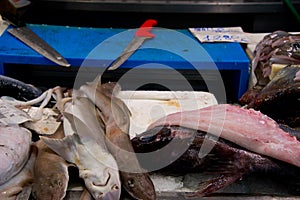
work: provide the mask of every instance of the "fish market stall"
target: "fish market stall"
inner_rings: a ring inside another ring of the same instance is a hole
[[[249,68],[249,60],[242,48],[238,43],[224,43],[210,44],[212,43],[201,44],[196,40],[188,30],[181,29],[177,30],[158,28],[154,28],[152,32],[156,35],[155,39],[149,41],[126,62],[112,74],[111,71],[104,72],[103,77],[111,81],[117,80],[125,73],[134,66],[141,66],[133,70],[129,74],[134,81],[126,79],[126,84],[121,86],[127,90],[134,90],[136,86],[135,82],[140,82],[144,81],[153,82],[157,81],[161,82],[164,78],[170,82],[175,90],[189,90],[193,89],[197,90],[208,91],[208,86],[202,81],[204,80],[213,87],[217,87],[219,76],[224,80],[225,87],[230,89],[226,90],[226,95],[229,101],[236,101],[245,91],[247,87]],[[55,64],[16,39],[8,32],[9,28],[4,31],[0,39],[0,53],[2,58],[0,62],[0,73],[9,76],[25,81],[32,80],[34,84],[41,84],[48,87],[54,87],[57,85],[63,84],[71,87],[74,83],[76,73],[80,67],[84,67],[88,70],[81,70],[84,77],[93,77],[97,73],[101,73],[121,52],[131,40],[135,30],[129,29],[93,28],[43,25],[29,24],[27,27],[37,34],[63,55],[71,65],[69,69],[55,66]],[[173,75],[170,68],[178,70],[191,84],[185,82],[179,83],[178,77]],[[56,81],[49,82],[45,80],[51,78]],[[147,66],[147,63],[156,63],[152,65]],[[173,42],[178,40],[182,41],[181,43]],[[201,76],[196,70],[201,70]],[[64,79],[60,78],[62,75]]]
[[[223,13],[212,9],[215,4],[206,4],[201,1],[169,1],[165,2],[127,1],[73,1],[44,0],[39,2],[23,0],[13,2],[0,0],[0,13],[4,15],[0,22],[0,153],[3,163],[0,168],[0,200],[42,200],[47,199],[62,200],[141,199],[145,200],[166,199],[237,199],[282,200],[300,199],[300,100],[300,33],[277,30],[266,33],[245,32],[241,26],[202,27],[198,25],[176,28],[161,27],[162,15],[158,15],[158,20],[151,18],[142,22],[138,28],[85,26],[35,23],[31,16],[22,15],[31,5],[33,10],[45,6],[63,5],[64,12],[85,12],[77,5],[85,5],[85,11],[97,12],[106,10],[112,5],[126,9],[125,13],[133,9],[129,5],[147,9],[147,13],[179,11],[180,5],[193,13],[203,12],[201,5],[206,5],[209,13]],[[218,8],[226,12],[238,13],[235,9],[248,13],[258,5],[251,1],[229,1]],[[260,6],[272,6],[279,13],[283,12],[280,3],[275,1],[263,2]],[[169,4],[171,10],[162,10],[157,4]],[[227,10],[228,5],[232,6],[231,11]],[[26,18],[30,23],[23,23]]]

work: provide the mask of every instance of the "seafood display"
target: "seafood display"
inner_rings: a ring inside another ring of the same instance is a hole
[[[252,77],[256,79],[254,86],[249,88],[242,96],[239,100],[239,103],[253,109],[258,110],[272,118],[279,123],[285,124],[295,128],[300,127],[299,110],[299,73],[300,53],[299,49],[300,45],[300,34],[292,34],[282,31],[276,31],[265,36],[256,46],[254,53],[254,57],[252,61]]]
[[[256,110],[260,110],[261,112],[266,114],[271,117],[278,122],[284,124],[288,125],[292,127],[300,127],[300,104],[299,100],[300,94],[300,82],[295,80],[296,74],[300,72],[300,67],[298,66],[288,65],[290,66],[285,67],[278,71],[274,77],[255,97],[248,100],[247,104],[247,108],[252,108]]]
[[[283,131],[275,121],[258,111],[251,109],[247,109],[232,105],[226,104],[221,104],[212,106],[201,109],[192,111],[188,111],[171,114],[151,124],[149,128],[152,128],[158,126],[164,126],[177,125],[207,132],[230,141],[254,152],[265,155],[287,162],[296,166],[300,167],[300,142],[294,137],[290,136],[287,132]]]
[[[259,86],[264,86],[270,81],[269,76],[271,73],[272,68],[272,64],[276,63],[279,64],[287,64],[285,65],[294,64],[300,64],[299,50],[300,38],[300,34],[291,34],[284,31],[276,31],[269,34],[264,37],[256,46],[254,53],[254,57],[252,61],[252,70],[255,74],[257,80],[257,84],[255,81],[254,85]]]
[[[0,148],[1,152],[0,154],[2,163],[0,169],[0,184],[4,184],[21,171],[24,166],[27,162],[30,155],[31,137],[31,133],[26,129],[17,125],[12,125],[10,126],[0,126]]]
[[[266,35],[256,46],[254,53],[254,57],[251,64],[252,68],[252,80],[254,80],[252,84],[239,100],[239,104],[258,110],[271,117],[279,123],[282,123],[294,127],[300,127],[299,116],[299,111],[295,111],[299,106],[299,82],[299,72],[298,74],[300,61],[300,34],[293,34],[283,31],[276,31]],[[273,110],[276,106],[276,112]]]
[[[119,86],[114,84],[109,83],[102,85],[98,85],[99,83],[96,78],[92,83],[84,85],[80,88],[95,104],[99,108],[101,117],[106,127],[106,136],[108,140],[107,145],[112,154],[116,160],[120,169],[120,173],[122,184],[125,189],[130,195],[136,199],[142,199],[147,200],[156,199],[156,195],[153,184],[149,176],[141,167],[134,153],[134,151],[129,138],[129,120],[130,112],[126,106],[121,100],[114,96],[114,88],[117,92]]]
[[[87,188],[92,196],[97,200],[104,199],[119,199],[121,192],[120,190],[121,186],[119,176],[118,167],[115,160],[107,150],[106,147],[103,127],[99,126],[97,119],[94,114],[94,107],[89,100],[83,97],[77,96],[74,90],[72,102],[66,102],[63,114],[64,118],[64,129],[65,137],[62,139],[53,139],[45,137],[41,137],[42,139],[49,147],[66,160],[76,165],[79,170],[79,175],[84,181]]]
[[[213,173],[213,177],[207,180],[197,180],[200,184],[195,190],[187,193],[185,197],[197,197],[211,195],[239,181],[245,177],[256,173],[273,174],[287,181],[287,185],[291,185],[291,194],[300,195],[297,186],[300,182],[300,133],[298,129],[300,69],[297,65],[290,65],[279,70],[275,76],[253,95],[245,107],[229,104],[218,104],[213,100],[207,100],[203,107],[184,110],[166,114],[161,118],[148,122],[142,133],[130,133],[132,112],[120,96],[121,88],[118,83],[112,82],[101,84],[99,75],[94,81],[83,84],[78,89],[57,87],[43,91],[22,82],[14,81],[13,87],[9,86],[13,93],[2,93],[0,111],[0,137],[3,163],[0,168],[0,198],[9,200],[24,199],[51,199],[60,200],[68,198],[68,193],[74,179],[71,175],[70,168],[74,169],[81,192],[79,199],[96,200],[115,200],[124,198],[150,200],[158,199],[158,191],[151,175],[157,172],[165,172],[178,174],[189,173]],[[279,54],[278,50],[272,58],[285,59],[286,54]],[[154,168],[163,161],[167,163],[161,167]],[[173,107],[175,101],[167,100]],[[278,37],[286,33],[278,32]],[[261,69],[261,59],[257,65]],[[296,50],[292,57],[297,58]],[[264,73],[268,74],[268,70],[264,68]],[[176,108],[181,109],[177,101]],[[286,104],[291,107],[288,111]],[[279,39],[277,46],[281,46]],[[276,106],[276,113],[272,110]]]
[[[66,160],[61,157],[54,152],[41,140],[40,140],[35,143],[38,149],[38,154],[35,162],[34,169],[34,182],[32,188],[32,194],[35,199],[45,200],[50,199],[48,200],[55,199],[63,199],[66,195],[69,178],[68,168],[70,164],[66,162]],[[51,163],[51,165],[48,164]]]
[[[19,173],[12,177],[11,179],[4,183],[0,185],[0,199],[9,200],[14,200],[18,199],[25,200],[29,199],[29,198],[31,194],[32,183],[34,182],[34,174],[33,170],[37,154],[37,149],[33,146],[30,151],[29,157],[24,166]]]
[[[243,178],[244,176],[254,172],[272,173],[274,175],[296,179],[298,173],[299,177],[299,168],[279,162],[273,159],[251,152],[235,144],[205,132],[180,126],[174,126],[157,126],[143,133],[132,139],[132,143],[136,152],[139,153],[147,153],[155,151],[159,151],[159,158],[156,153],[146,158],[144,154],[139,158],[142,164],[147,163],[151,160],[152,165],[157,165],[164,160],[168,159],[172,161],[172,156],[176,158],[178,151],[178,147],[182,147],[188,145],[189,147],[180,157],[167,167],[167,171],[178,172],[190,171],[197,172],[203,172],[207,171],[218,174],[216,177],[209,181],[202,183],[198,190],[190,194],[189,196],[206,196]],[[208,155],[204,157],[200,157],[199,154],[204,141],[212,144],[213,146]],[[161,151],[161,148],[168,146],[168,151]],[[148,165],[142,166],[146,168]]]
[[[299,49],[300,43],[300,34],[291,34],[287,32],[283,31],[276,31],[266,35],[256,46],[254,53],[254,57],[251,63],[252,71],[249,84],[249,88],[243,95],[238,102],[242,105],[248,105],[261,91],[271,80],[276,74],[278,70],[284,66],[291,65],[296,65],[300,64],[300,53]],[[293,77],[288,77],[292,80],[296,80],[299,78]],[[278,85],[278,87],[282,87],[282,85]],[[265,114],[270,115],[266,112]]]
[[[6,76],[0,75],[0,88],[1,86],[0,96],[9,96],[17,99],[20,100],[27,101],[36,98],[42,94],[42,91],[38,88],[37,88],[32,85],[27,84],[18,80]]]

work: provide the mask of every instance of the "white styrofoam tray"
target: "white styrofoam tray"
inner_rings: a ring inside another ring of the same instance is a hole
[[[193,91],[121,91],[118,96],[120,98],[123,100],[131,112],[130,129],[130,134],[131,138],[145,131],[149,125],[160,118],[172,113],[184,111],[189,110],[193,110],[217,104],[217,100],[213,94],[207,92]]]

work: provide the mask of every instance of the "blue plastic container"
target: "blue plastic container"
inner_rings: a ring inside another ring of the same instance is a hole
[[[209,71],[213,72],[220,71],[233,75],[228,79],[224,80],[225,84],[232,82],[230,85],[235,92],[235,99],[239,98],[247,89],[249,73],[249,60],[240,44],[238,43],[201,43],[196,39],[192,35],[188,30],[172,30],[160,28],[155,28],[151,31],[156,35],[154,39],[147,40],[119,69],[144,68],[153,72],[166,68],[171,68],[178,71],[199,71]],[[90,28],[72,27],[28,24],[28,27],[42,38],[65,57],[72,67],[79,67],[83,66],[97,67],[102,71],[108,67],[118,56],[127,45],[133,37],[136,30],[132,29]],[[45,66],[58,66],[42,56],[5,31],[0,37],[0,74],[7,75],[7,66],[18,65],[22,66],[23,64],[43,67]],[[19,73],[16,69],[14,73]],[[53,70],[58,68],[53,67]]]

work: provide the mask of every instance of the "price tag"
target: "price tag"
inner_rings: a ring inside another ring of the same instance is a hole
[[[257,43],[257,37],[261,38],[261,35],[258,35],[254,33],[245,33],[242,29],[241,27],[218,27],[214,28],[189,28],[189,30],[199,41],[204,42],[229,42],[250,43]]]

